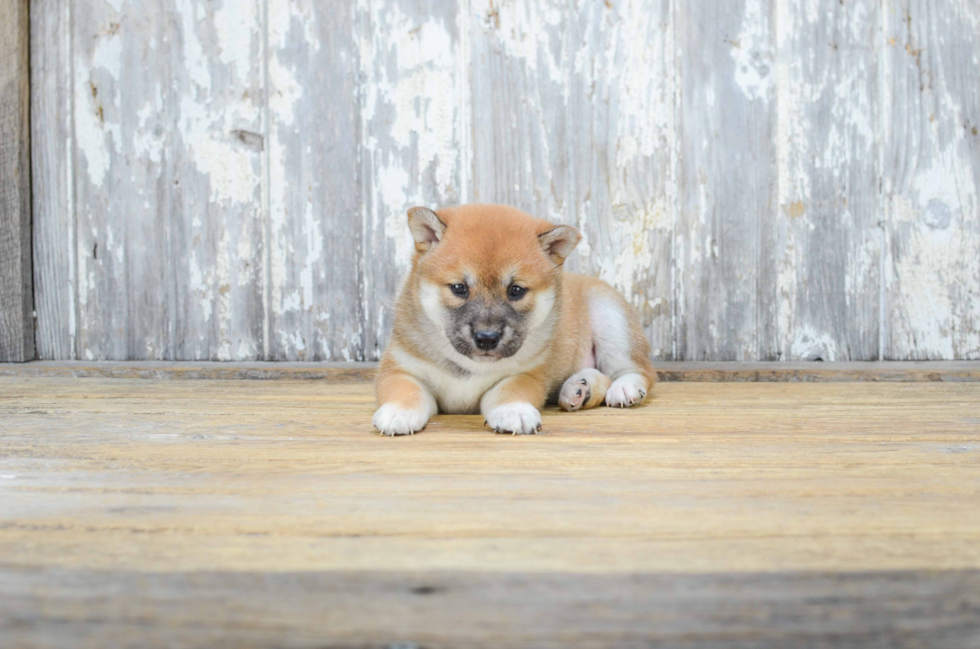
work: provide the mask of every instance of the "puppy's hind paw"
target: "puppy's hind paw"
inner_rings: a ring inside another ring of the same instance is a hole
[[[645,397],[647,393],[646,382],[640,374],[631,373],[620,377],[614,381],[607,391],[605,397],[606,405],[610,407],[618,407],[623,408],[630,407],[641,402]]]
[[[372,422],[382,435],[394,436],[414,434],[425,426],[428,420],[428,414],[422,410],[405,409],[392,403],[385,403],[374,414]]]
[[[558,403],[563,410],[570,411],[592,407],[600,403],[610,382],[608,378],[596,369],[585,369],[575,374],[565,381],[559,394]]]
[[[533,434],[541,430],[541,418],[540,413],[531,403],[516,402],[497,406],[490,411],[486,419],[487,425],[498,433],[518,435]]]
[[[591,397],[591,391],[587,383],[584,379],[573,382],[570,378],[563,386],[558,401],[559,405],[563,410],[570,411],[574,411],[580,409]]]

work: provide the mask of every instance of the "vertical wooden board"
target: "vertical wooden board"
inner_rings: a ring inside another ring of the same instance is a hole
[[[71,25],[72,0],[34,0],[31,5],[31,132],[33,191],[32,228],[33,234],[34,297],[37,316],[36,342],[38,358],[46,360],[75,359],[75,275],[74,216],[72,164]]]
[[[224,0],[220,4],[203,0],[174,0],[173,49],[168,63],[171,111],[176,137],[170,145],[173,155],[172,249],[170,253],[175,289],[173,331],[175,356],[180,359],[245,360],[265,357],[263,331],[265,314],[264,251],[267,211],[262,189],[265,145],[264,8],[263,0]]]
[[[248,359],[260,355],[263,308],[261,245],[263,227],[261,197],[262,113],[260,5],[256,2],[216,5],[198,0],[134,1],[93,4],[73,15],[75,172],[78,273],[78,357],[93,359]]]
[[[151,2],[141,2],[136,13],[132,5],[95,2],[83,7],[72,3],[72,115],[76,225],[73,254],[77,259],[77,288],[76,355],[82,359],[151,358],[155,355],[142,353],[143,343],[162,350],[170,343],[165,324],[173,315],[168,301],[174,289],[168,266],[170,207],[167,144],[173,136],[164,99],[168,94],[169,66],[164,62],[169,44],[165,7]],[[135,317],[156,325],[148,341],[133,341]],[[147,304],[131,303],[140,286],[149,288]]]
[[[674,136],[672,23],[667,1],[631,2],[516,3],[476,2],[471,6],[474,188],[474,200],[512,204],[538,216],[578,226],[584,239],[566,267],[601,277],[621,290],[638,309],[657,358],[671,358],[671,231],[674,215],[671,151]]]
[[[569,199],[561,217],[578,227],[584,236],[578,248],[578,266],[581,271],[604,279],[624,294],[636,308],[649,338],[654,359],[672,359],[672,235],[676,214],[676,182],[673,151],[676,135],[674,104],[676,75],[672,14],[668,0],[632,0],[606,3],[576,2],[568,21],[566,69],[568,81],[567,132],[548,143],[565,154],[569,168]]]
[[[354,44],[353,5],[346,1],[270,0],[268,7],[269,53],[269,179],[270,239],[269,262],[269,358],[277,360],[316,360],[349,361],[362,358],[363,304],[359,298],[362,230],[357,152],[359,142],[357,92],[358,59]]]
[[[390,332],[393,302],[400,281],[407,271],[414,247],[407,227],[406,209],[416,204],[434,207],[461,202],[466,195],[464,166],[468,164],[463,132],[466,116],[462,107],[466,81],[465,48],[460,47],[460,33],[465,33],[464,18],[455,4],[428,0],[409,2],[405,0],[367,0],[359,4],[354,17],[359,60],[360,160],[363,209],[363,273],[361,293],[364,316],[363,348],[351,360],[373,360],[379,358]],[[348,232],[348,224],[338,224],[337,231]]]
[[[30,114],[29,33],[28,0],[4,0],[0,5],[0,361],[26,361],[35,358],[33,311],[31,240]]]
[[[569,60],[570,48],[577,45],[569,40],[570,3],[558,0],[535,3],[489,0],[473,0],[469,15],[472,73],[473,199],[477,202],[510,204],[541,218],[570,222],[569,153],[566,142],[568,123]],[[592,19],[592,11],[586,6],[581,8],[583,22]]]
[[[775,214],[778,243],[774,252],[778,266],[778,357],[787,360],[874,360],[878,359],[881,231],[878,204],[876,131],[879,113],[877,52],[880,45],[880,16],[877,3],[872,0],[821,5],[801,0],[777,0],[777,99],[775,144],[778,152],[778,209]]]
[[[883,190],[888,212],[884,266],[883,357],[887,359],[976,359],[980,357],[980,126],[980,8],[974,0],[887,0],[884,7]]]
[[[675,231],[675,314],[676,358],[680,360],[768,360],[776,357],[774,233],[773,222],[776,158],[772,138],[773,76],[772,7],[769,0],[741,0],[733,2],[677,3],[675,11],[680,83],[678,105],[678,219]]]

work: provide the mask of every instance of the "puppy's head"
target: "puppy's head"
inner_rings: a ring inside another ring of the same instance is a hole
[[[422,207],[409,209],[409,224],[417,250],[413,271],[418,279],[419,298],[426,316],[441,328],[456,352],[476,361],[491,362],[512,356],[519,351],[529,335],[547,322],[555,307],[560,288],[562,265],[582,237],[574,228],[534,218],[514,208],[496,205],[469,205],[442,209],[437,213]]]

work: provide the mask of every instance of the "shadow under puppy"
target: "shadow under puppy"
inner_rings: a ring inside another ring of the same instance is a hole
[[[483,414],[489,427],[500,433],[531,434],[541,429],[540,406],[555,401],[565,410],[595,407],[604,401],[608,406],[627,407],[643,401],[655,379],[646,339],[630,306],[613,288],[598,279],[562,271],[563,263],[582,237],[574,228],[536,219],[516,209],[499,205],[465,205],[437,211],[416,207],[409,210],[408,219],[416,248],[411,271],[398,297],[392,338],[380,364],[376,387],[379,406],[372,424],[385,435],[411,434],[422,429],[434,413]]]

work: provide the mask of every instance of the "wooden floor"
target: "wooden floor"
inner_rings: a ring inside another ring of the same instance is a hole
[[[661,383],[646,406],[624,411],[544,412],[544,434],[528,437],[494,436],[477,416],[439,416],[414,437],[382,438],[371,430],[372,385],[365,381],[87,379],[13,375],[0,378],[0,646],[7,647],[904,647],[980,647],[980,383]]]

